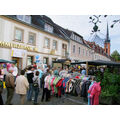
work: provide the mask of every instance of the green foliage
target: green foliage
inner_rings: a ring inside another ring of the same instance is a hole
[[[115,59],[116,61],[120,61],[120,55],[116,49],[111,55],[111,57]]]
[[[107,68],[104,72],[103,77],[100,73],[100,71],[97,75],[96,78],[97,80],[95,81],[101,81],[101,86],[102,90],[101,93],[101,97],[110,97],[114,100],[117,100],[120,96],[120,74],[117,73],[117,69],[114,69],[113,73],[110,73],[112,72],[108,69]]]

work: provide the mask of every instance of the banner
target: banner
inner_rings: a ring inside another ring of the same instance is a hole
[[[26,50],[16,49],[17,48],[12,48],[11,56],[13,57],[17,57],[21,58],[25,57],[26,53]]]

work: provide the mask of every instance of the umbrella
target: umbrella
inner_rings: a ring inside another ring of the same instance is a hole
[[[14,61],[4,60],[5,59],[0,59],[0,63],[16,63]]]

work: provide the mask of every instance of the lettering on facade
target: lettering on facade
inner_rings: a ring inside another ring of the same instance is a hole
[[[0,41],[0,47],[11,48],[15,48],[22,49],[34,52],[38,52],[38,48],[24,45],[12,43]]]

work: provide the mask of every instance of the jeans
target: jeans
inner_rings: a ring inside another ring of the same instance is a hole
[[[46,96],[46,100],[44,101],[48,101],[50,97],[50,92],[47,88],[43,88],[43,92],[41,101],[45,100],[44,99],[45,94]]]
[[[42,88],[43,87],[41,77],[40,80],[40,88]]]
[[[6,104],[9,105],[11,104],[11,101],[13,97],[14,93],[14,88],[7,88],[7,99]]]
[[[35,92],[34,97],[34,103],[37,103],[38,96],[39,92],[39,88],[37,87],[33,87],[33,91]]]
[[[31,83],[29,83],[29,89],[27,93],[27,100],[30,101],[32,100],[33,88],[33,84]]]

